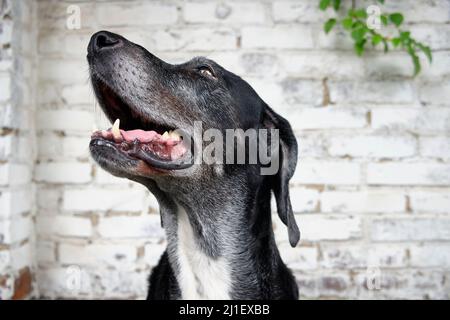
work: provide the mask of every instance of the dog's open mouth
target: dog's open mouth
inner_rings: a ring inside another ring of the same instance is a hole
[[[174,132],[165,132],[162,134],[152,130],[146,131],[140,129],[130,130],[123,130],[119,128],[120,123],[120,119],[117,119],[114,124],[113,127],[107,130],[101,130],[97,131],[92,134],[92,139],[103,139],[115,144],[117,148],[131,156],[139,158],[142,152],[146,153],[148,156],[152,155],[159,158],[162,161],[175,161],[180,159],[187,152],[182,140],[181,136]]]
[[[112,127],[106,130],[99,130],[92,133],[91,140],[91,146],[98,147],[109,147],[130,159],[135,160],[141,160],[151,167],[158,169],[174,170],[186,168],[191,165],[189,145],[179,130],[175,130],[143,120],[137,115],[133,113],[132,108],[128,105],[110,89],[105,85],[99,83],[95,89],[100,102],[105,112],[110,119],[117,117]],[[121,128],[121,122],[124,123],[124,128]]]

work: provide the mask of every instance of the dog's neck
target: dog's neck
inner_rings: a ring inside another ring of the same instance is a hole
[[[220,181],[217,185],[223,186],[208,193],[204,191],[185,195],[186,202],[181,199],[173,201],[168,196],[160,202],[161,214],[168,241],[168,257],[177,279],[183,299],[250,299],[271,298],[264,295],[265,291],[272,292],[271,284],[278,275],[281,259],[277,250],[272,229],[270,207],[270,189],[263,184],[258,187],[242,185],[236,190],[236,184],[227,187],[227,181]]]

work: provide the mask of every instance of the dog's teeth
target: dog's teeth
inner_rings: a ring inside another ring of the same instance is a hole
[[[181,140],[181,136],[177,133],[173,131],[171,131],[170,134],[170,138],[173,140],[177,141]]]
[[[117,119],[114,123],[112,128],[111,131],[115,139],[119,139],[121,138],[120,127],[120,119]]]
[[[109,132],[105,130],[101,130],[101,133],[102,137],[106,139],[107,137],[108,139],[108,134]]]
[[[165,131],[162,136],[162,138],[166,139],[169,138],[169,133],[166,131]]]

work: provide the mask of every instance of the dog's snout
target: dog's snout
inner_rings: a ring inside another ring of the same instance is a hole
[[[97,53],[101,51],[116,48],[122,44],[122,40],[119,35],[117,35],[113,33],[105,31],[101,31],[96,33],[92,36],[90,41],[89,48],[92,53]]]

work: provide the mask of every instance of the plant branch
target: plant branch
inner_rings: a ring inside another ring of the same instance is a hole
[[[365,52],[367,43],[371,43],[374,48],[380,44],[384,45],[384,52],[387,53],[390,49],[399,47],[405,51],[411,57],[413,64],[415,77],[421,70],[421,63],[417,53],[422,51],[431,64],[432,60],[432,53],[430,47],[412,38],[409,31],[405,31],[400,28],[404,19],[403,14],[398,12],[387,14],[381,14],[381,10],[375,6],[371,6],[366,9],[360,8],[356,8],[356,0],[351,0],[351,8],[344,17],[331,18],[326,21],[324,25],[325,32],[329,33],[337,23],[341,24],[345,30],[349,32],[354,42],[354,50],[359,57]],[[339,10],[341,6],[341,0],[319,0],[319,8],[324,11],[331,7],[339,14]],[[389,37],[375,30],[383,27],[391,26],[395,28],[398,35],[394,37]],[[378,0],[379,4],[383,4],[385,0]]]

